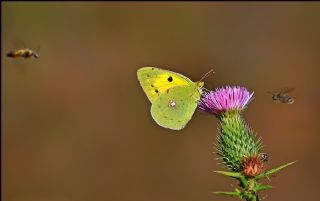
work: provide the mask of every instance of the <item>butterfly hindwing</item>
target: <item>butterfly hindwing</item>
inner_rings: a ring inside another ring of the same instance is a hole
[[[191,86],[179,86],[166,90],[166,92],[160,95],[153,103],[151,109],[151,113],[153,118],[159,125],[163,127],[168,128],[175,130],[179,130],[185,127],[186,124],[190,121],[197,106],[198,101],[200,98],[201,89],[196,86],[193,82]]]
[[[180,74],[170,71],[157,68],[153,67],[144,67],[139,69],[137,73],[138,77],[138,79],[144,91],[151,102],[152,103],[162,94],[168,89],[178,86],[188,86],[194,84],[190,79]]]

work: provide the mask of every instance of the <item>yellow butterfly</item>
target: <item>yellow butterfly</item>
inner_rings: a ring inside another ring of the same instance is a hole
[[[174,72],[153,67],[142,67],[137,72],[138,79],[145,93],[152,104],[151,109],[151,114],[153,118],[160,126],[175,130],[179,130],[185,127],[192,117],[202,93],[202,88],[204,84],[203,79],[213,72],[211,69],[200,81],[194,82],[182,75]]]

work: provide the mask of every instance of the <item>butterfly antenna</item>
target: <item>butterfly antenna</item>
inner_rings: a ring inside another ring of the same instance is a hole
[[[213,69],[211,69],[198,81],[201,81],[208,77],[212,74],[214,73]]]

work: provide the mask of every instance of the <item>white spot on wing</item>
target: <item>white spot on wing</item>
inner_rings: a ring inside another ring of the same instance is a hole
[[[169,106],[171,107],[175,107],[176,106],[176,102],[172,100],[169,100]]]

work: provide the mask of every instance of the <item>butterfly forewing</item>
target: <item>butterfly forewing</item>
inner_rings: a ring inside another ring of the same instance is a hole
[[[151,112],[152,116],[157,123],[162,127],[169,128],[175,130],[179,130],[185,127],[186,124],[190,121],[197,106],[197,104],[200,98],[200,89],[193,82],[191,86],[178,86],[173,88],[167,89],[165,93],[161,94],[153,103],[151,108]]]
[[[166,92],[168,88],[169,89],[178,86],[188,86],[194,84],[190,79],[180,74],[173,72],[153,67],[143,67],[138,70],[137,75],[138,75],[138,79],[141,85],[147,96],[152,103],[162,94]]]

